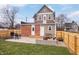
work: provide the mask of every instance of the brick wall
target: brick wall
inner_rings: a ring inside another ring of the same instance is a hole
[[[31,25],[21,25],[21,35],[24,36],[31,36]]]

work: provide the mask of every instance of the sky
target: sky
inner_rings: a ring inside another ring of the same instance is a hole
[[[46,4],[49,6],[53,9],[55,10],[56,16],[61,15],[59,14],[64,14],[66,16],[70,19],[76,21],[78,24],[79,22],[79,4]],[[34,14],[38,11],[39,11],[39,9],[45,4],[10,4],[13,6],[18,7],[17,20],[15,21],[26,21],[26,16],[27,18],[28,23],[29,22],[33,22],[33,18],[32,20]],[[0,9],[1,8],[5,6],[3,5],[4,6],[0,5]]]

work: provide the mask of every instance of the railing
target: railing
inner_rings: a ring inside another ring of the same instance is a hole
[[[79,54],[79,34],[78,33],[74,33],[61,31],[57,31],[56,34],[57,39],[60,38],[62,39],[63,37],[63,40],[71,53],[75,54]]]

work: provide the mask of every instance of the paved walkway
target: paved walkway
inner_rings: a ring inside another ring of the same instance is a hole
[[[7,39],[6,41],[18,42],[29,43],[35,44],[36,42],[34,38],[22,37],[19,39]]]
[[[58,41],[57,44],[57,46],[61,46],[66,47],[65,43],[61,41]]]
[[[67,46],[63,43],[65,42],[61,42],[54,40],[50,39],[52,40],[41,40],[43,39],[36,40],[35,38],[23,37],[19,38],[21,39],[8,39],[5,41],[17,42],[28,43],[35,44],[39,44],[48,45],[52,45],[65,47]]]

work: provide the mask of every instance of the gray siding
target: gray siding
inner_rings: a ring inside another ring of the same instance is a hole
[[[51,24],[53,25],[44,25],[45,27],[45,31],[44,29],[45,33],[44,31],[45,34],[48,33],[52,34],[52,37],[55,37],[56,34],[55,33],[56,31],[55,24]],[[49,28],[47,27],[52,26],[52,29],[50,31]]]
[[[50,21],[55,19],[53,18],[55,18],[53,14],[55,13],[53,12],[49,9],[46,7],[44,7],[44,8],[40,10],[41,11],[37,13],[35,19],[35,23],[43,23],[44,18],[45,16],[45,20],[48,21],[48,19]],[[49,18],[50,18],[51,19],[49,19]],[[53,22],[52,21],[52,23],[53,23]]]
[[[43,7],[43,9],[38,13],[41,13],[52,12],[49,8],[45,7]]]
[[[35,23],[36,22],[42,21],[39,23],[43,23],[43,20],[50,21],[53,21],[54,19],[53,14],[39,14],[41,15],[37,15]],[[44,20],[44,18],[45,18],[45,19]],[[49,20],[49,18],[50,18],[50,19]],[[47,23],[48,23],[48,22],[47,21]],[[54,22],[52,22],[52,23],[53,23]]]

